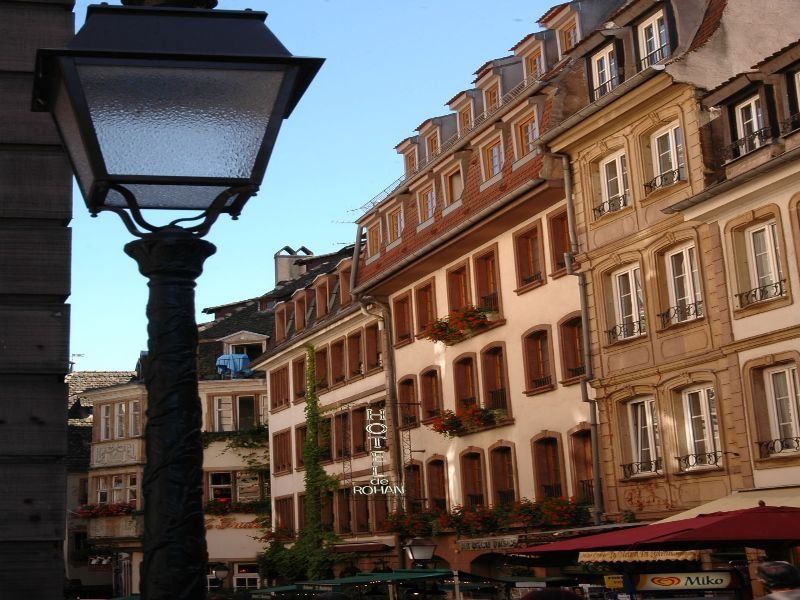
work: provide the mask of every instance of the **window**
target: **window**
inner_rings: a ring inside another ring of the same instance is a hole
[[[294,521],[294,499],[292,495],[287,497],[279,498],[275,498],[275,534],[280,539],[284,539],[293,537],[295,532]]]
[[[265,484],[269,479],[269,473],[245,471],[240,471],[235,473],[236,485],[236,497],[239,502],[250,502],[260,500],[269,496],[265,488]]]
[[[286,339],[287,331],[287,310],[285,305],[281,304],[275,308],[274,312],[275,334],[275,342],[278,343]]]
[[[380,226],[376,224],[367,228],[367,240],[366,249],[368,258],[378,255],[380,251]]]
[[[536,141],[539,136],[538,125],[536,115],[532,114],[516,125],[517,151],[517,157],[521,158],[535,151],[536,149]]]
[[[487,311],[498,312],[500,309],[500,304],[497,260],[496,251],[494,249],[479,256],[475,260],[475,267],[476,289],[478,301],[478,307]]]
[[[295,452],[296,464],[298,469],[304,467],[304,448],[307,435],[307,425],[297,425],[295,428]]]
[[[645,192],[650,193],[658,189],[669,186],[685,178],[685,170],[682,132],[680,127],[674,124],[656,132],[651,137],[650,143],[652,151],[652,159],[654,178],[645,184]]]
[[[378,324],[374,323],[365,328],[365,345],[366,365],[367,371],[379,368],[383,365],[380,341],[380,337]]]
[[[455,388],[456,394],[456,411],[459,415],[469,408],[477,406],[478,402],[477,397],[477,389],[475,375],[475,366],[473,357],[465,357],[456,361],[454,365]]]
[[[398,383],[398,398],[401,427],[410,427],[417,426],[419,422],[415,384],[414,378],[405,378]]]
[[[336,526],[337,533],[346,534],[352,532],[352,488],[336,489]]]
[[[437,416],[441,411],[441,387],[439,373],[435,368],[422,373],[420,377],[420,390],[422,413],[423,419],[428,419]]]
[[[495,346],[487,350],[482,353],[482,362],[484,382],[484,394],[485,392],[484,405],[486,408],[507,411],[508,407],[508,398],[506,380],[506,370],[503,346]]]
[[[541,329],[529,333],[524,339],[524,345],[526,372],[526,390],[531,391],[543,391],[552,387],[553,382],[548,334],[546,330]]]
[[[670,55],[670,50],[666,23],[663,12],[659,11],[639,25],[639,49],[641,58],[640,63],[640,69],[644,69],[652,65],[659,63]]]
[[[81,505],[89,503],[89,482],[88,478],[80,478],[78,485],[78,504],[82,504]]]
[[[515,479],[512,448],[505,446],[501,446],[491,450],[490,455],[490,462],[493,498],[494,505],[512,505],[516,500]]]
[[[416,169],[417,165],[416,156],[416,151],[412,150],[404,154],[404,161],[405,171],[406,175],[413,173]]]
[[[141,435],[141,409],[139,400],[130,401],[130,435],[135,437]]]
[[[616,272],[611,277],[613,286],[614,312],[617,324],[607,332],[611,342],[640,336],[646,334],[646,324],[641,283],[640,268],[636,266],[630,266]]]
[[[689,245],[667,253],[666,260],[670,309],[659,314],[663,327],[703,317],[703,305],[700,287],[700,280],[697,263],[696,252],[694,245]]]
[[[412,340],[411,303],[411,298],[410,293],[405,293],[400,297],[393,300],[393,310],[395,333],[396,343],[408,342]]]
[[[222,397],[213,397],[213,403],[214,431],[218,432],[229,431],[233,431],[232,399],[229,395]]]
[[[276,410],[285,407],[289,405],[289,395],[288,366],[270,372],[270,382],[271,406],[272,410]]]
[[[235,568],[233,582],[234,589],[258,589],[260,586],[260,580],[258,568],[258,565],[254,563],[236,563]]]
[[[306,390],[306,370],[305,357],[303,356],[292,361],[292,382],[295,399],[304,398]]]
[[[484,92],[484,97],[486,109],[486,112],[491,112],[498,108],[500,104],[499,84],[495,84]]]
[[[439,147],[439,140],[438,133],[435,133],[426,138],[426,147],[427,157],[430,161],[430,158],[437,154]]]
[[[769,136],[769,130],[765,127],[760,98],[756,95],[734,106],[736,132],[738,139],[732,144],[730,157],[735,158],[753,151],[765,144]]]
[[[332,375],[334,385],[344,382],[346,377],[345,350],[345,340],[342,339],[331,344],[330,348],[331,362],[331,377]]]
[[[630,195],[628,182],[627,163],[625,152],[619,152],[601,162],[599,166],[601,186],[601,203],[594,208],[594,213],[598,218],[608,213],[617,211],[630,205]]]
[[[525,60],[526,78],[529,80],[540,80],[544,72],[544,62],[541,50],[537,50],[528,56]]]
[[[721,457],[718,420],[715,396],[713,387],[704,386],[683,391],[682,396],[684,424],[684,438],[682,446],[686,450],[686,455],[677,457],[680,470],[685,471],[690,469],[717,465]]]
[[[100,434],[100,439],[104,441],[112,438],[112,427],[111,422],[113,409],[113,405],[109,404],[101,405]]]
[[[428,461],[427,468],[428,496],[428,508],[432,510],[446,511],[447,507],[447,495],[446,470],[444,461],[439,459]]]
[[[763,375],[767,401],[769,418],[769,432],[773,439],[765,442],[759,442],[762,457],[783,452],[792,452],[800,450],[800,403],[800,386],[796,364],[790,363],[763,370]]]
[[[378,495],[374,496],[373,495],[372,506],[374,513],[375,532],[387,532],[389,527],[388,516],[388,510],[387,497],[384,495]]]
[[[328,314],[329,302],[330,297],[329,288],[329,282],[327,278],[323,278],[315,287],[314,291],[316,299],[316,318],[320,319]]]
[[[306,322],[307,306],[305,292],[302,292],[295,300],[295,308],[294,312],[295,316],[295,331],[298,332],[302,331],[305,327]],[[378,247],[376,245],[376,252],[378,251]]]
[[[575,17],[572,17],[568,23],[559,30],[559,38],[561,53],[562,55],[577,45],[579,39],[578,32],[577,22]]]
[[[236,397],[237,407],[237,426],[238,430],[243,430],[252,429],[258,426],[258,414],[255,396],[249,395]],[[287,390],[287,400],[288,398],[288,388]]]
[[[339,275],[339,303],[343,306],[349,304],[352,299],[350,291],[350,282],[352,273],[352,269],[349,267],[342,270]]]
[[[328,352],[326,348],[315,351],[315,379],[316,387],[320,389],[327,389],[329,385],[328,372]]]
[[[350,417],[350,412],[342,412],[334,416],[334,454],[336,459],[348,457],[351,455]]]
[[[472,114],[471,107],[467,106],[458,112],[458,122],[460,136],[469,130],[472,124]]]
[[[349,334],[347,339],[348,365],[350,377],[355,377],[363,374],[364,370],[363,360],[362,337],[362,333],[360,330],[353,333]]]
[[[554,437],[544,437],[536,440],[533,444],[535,479],[536,479],[535,492],[536,500],[540,501],[550,498],[558,498],[563,497],[562,480],[561,482],[562,471],[558,439]]]
[[[628,403],[628,417],[630,425],[631,453],[632,462],[626,465],[622,465],[624,476],[628,478],[640,474],[654,473],[661,470],[661,460],[657,413],[654,399],[640,399]]]
[[[403,208],[397,208],[388,213],[387,218],[388,240],[390,244],[401,238],[404,225]]]
[[[515,247],[516,269],[519,287],[533,285],[537,285],[543,283],[541,264],[542,250],[542,242],[539,225],[537,224],[515,235],[514,239]]]
[[[560,336],[562,365],[564,370],[563,377],[566,380],[577,378],[585,374],[585,369],[583,351],[583,343],[581,318],[577,316],[566,321],[560,325]]]
[[[209,474],[209,496],[210,500],[219,501],[233,501],[233,474],[230,472],[213,472]]]
[[[482,150],[483,166],[484,182],[501,173],[503,166],[503,155],[501,141],[499,138],[487,144]]]
[[[369,510],[370,500],[369,496],[362,494],[353,494],[354,506],[354,529],[355,533],[366,533],[370,531],[370,512]]]
[[[468,452],[463,455],[461,459],[462,478],[464,493],[464,505],[469,508],[473,508],[485,504],[484,488],[484,476],[482,458],[481,454],[477,452]]]
[[[419,193],[418,197],[419,207],[419,219],[420,223],[426,222],[434,217],[436,206],[436,201],[433,187],[429,186]]]
[[[138,495],[137,480],[137,475],[133,474],[124,474],[120,475],[115,475],[111,477],[111,496],[110,500],[112,504],[132,503],[135,507]]]
[[[549,218],[550,233],[553,267],[553,271],[562,271],[566,269],[566,260],[565,255],[570,251],[569,242],[569,236],[568,219],[566,210]]]
[[[470,304],[469,281],[468,271],[466,265],[462,265],[447,271],[448,295],[449,311],[461,309],[466,307]]]
[[[332,458],[332,447],[333,443],[332,434],[332,427],[331,418],[321,418],[318,427],[318,437],[317,441],[320,449],[320,461],[330,461]]]
[[[367,437],[365,428],[367,423],[366,418],[366,407],[362,407],[353,410],[351,414],[352,426],[352,447],[355,454],[363,453],[368,451],[367,444]]]
[[[436,318],[434,287],[434,282],[431,281],[415,289],[415,298],[416,318],[417,332],[422,333],[426,331],[428,327]]]
[[[584,429],[571,434],[572,459],[575,484],[575,494],[576,501],[580,504],[594,504],[594,489],[592,457],[591,440],[591,433],[589,429]]]
[[[748,228],[744,231],[748,263],[748,269],[750,290],[737,294],[739,307],[743,308],[755,303],[782,296],[786,293],[785,286],[785,281],[782,270],[778,242],[777,221],[771,220]]]
[[[593,100],[596,100],[614,89],[619,84],[618,73],[618,68],[615,48],[613,44],[606,47],[592,57],[591,62],[594,87],[593,92]]]
[[[118,403],[114,405],[115,411],[115,437],[119,439],[127,437],[128,418],[127,411],[127,405],[124,403]]]
[[[99,477],[94,480],[95,482],[95,487],[97,502],[99,504],[107,504],[109,500],[108,487],[108,481],[106,477]]]
[[[273,457],[273,473],[277,474],[290,472],[292,468],[292,459],[290,431],[287,430],[273,435],[271,453]]]
[[[424,491],[422,481],[422,470],[419,464],[414,463],[404,466],[404,480],[406,492],[406,500],[408,513],[417,513],[421,512],[424,506]]]
[[[321,529],[324,531],[333,531],[334,525],[334,512],[333,491],[323,491],[321,501]]]
[[[448,206],[460,200],[463,193],[463,183],[462,174],[460,168],[457,168],[445,174],[444,173],[445,202]]]

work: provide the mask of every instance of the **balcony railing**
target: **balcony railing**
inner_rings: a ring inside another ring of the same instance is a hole
[[[469,508],[473,508],[484,504],[484,495],[480,494],[472,493],[474,494],[466,493],[466,504]]]
[[[617,74],[614,74],[610,79],[603,83],[593,89],[592,96],[593,100],[596,100],[605,95],[614,89],[619,83],[619,79]]]
[[[657,459],[649,461],[635,462],[621,465],[623,472],[624,478],[628,479],[638,475],[647,474],[651,474],[660,472],[662,468],[662,462],[661,458],[657,458]]]
[[[722,149],[722,154],[724,159],[728,162],[752,152],[765,145],[771,138],[771,132],[769,127],[763,127],[735,141],[731,144]]]
[[[658,189],[670,186],[676,183],[677,181],[685,179],[684,168],[681,164],[677,169],[665,172],[658,175],[644,184],[645,193],[649,194]]]
[[[628,195],[624,193],[613,197],[597,205],[593,208],[596,218],[599,218],[608,213],[615,212],[629,205]]]
[[[506,390],[503,388],[488,391],[488,400],[486,408],[503,410],[507,409],[507,405]]]
[[[721,466],[720,464],[723,454],[722,452],[716,451],[715,452],[688,454],[683,456],[675,457],[678,462],[680,472],[693,470],[699,468]]]
[[[572,378],[582,376],[585,374],[586,370],[585,365],[581,364],[574,367],[567,367],[567,371],[571,379]]]
[[[474,397],[463,397],[458,399],[459,406],[463,409],[469,408],[470,407],[477,406],[477,399]]]
[[[522,284],[528,284],[536,282],[542,282],[542,272],[538,271],[522,278]]]
[[[611,344],[620,340],[627,339],[640,336],[646,333],[646,319],[642,319],[637,321],[633,321],[617,325],[606,331]]]
[[[699,318],[703,316],[703,302],[699,301],[694,303],[674,306],[663,312],[658,315],[661,319],[662,327],[665,328],[673,324],[695,319]]]
[[[480,297],[480,304],[479,308],[487,311],[496,312],[499,310],[499,297],[497,292],[491,292],[487,294]]]
[[[771,299],[785,296],[786,292],[785,286],[786,278],[779,281],[772,283],[740,293],[735,294],[740,308],[744,308],[756,303]]]
[[[516,500],[516,495],[514,489],[508,490],[497,490],[496,494],[497,496],[497,504],[502,505],[512,505]]]
[[[800,113],[796,113],[785,119],[781,124],[781,132],[784,136],[800,128]]]
[[[640,71],[652,65],[659,63],[670,55],[670,50],[668,45],[663,45],[647,55],[640,60]]]
[[[767,458],[775,454],[795,452],[800,452],[800,437],[788,437],[786,438],[780,438],[764,441],[757,442],[761,458]]]
[[[594,504],[594,483],[592,479],[578,480],[577,492],[577,496],[576,500],[578,504]]]
[[[418,424],[417,416],[414,414],[403,414],[402,417],[402,422],[403,426],[410,426]]]
[[[541,484],[540,489],[543,497],[548,498],[558,498],[562,497],[562,488],[560,483],[553,483],[551,484]]]
[[[552,375],[544,375],[539,377],[535,377],[531,379],[531,389],[537,389],[549,386],[552,384]]]

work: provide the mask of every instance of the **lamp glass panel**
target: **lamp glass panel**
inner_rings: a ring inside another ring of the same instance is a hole
[[[172,67],[128,65],[110,62],[102,64],[78,64],[77,69],[108,173],[114,175],[232,178],[246,179],[251,177],[255,160],[260,149],[283,78],[283,72],[275,70],[207,68],[195,66]]]
[[[189,209],[206,210],[217,196],[229,188],[225,186],[162,185],[134,184],[124,184],[123,186],[132,192],[136,198],[139,206],[143,208],[180,210]],[[127,208],[128,204],[122,195],[114,190],[109,190],[104,205],[112,207]],[[230,199],[228,204],[234,200],[235,196]]]
[[[53,114],[73,165],[79,186],[85,198],[91,186],[93,179],[91,167],[86,149],[82,142],[79,125],[63,80],[59,84],[54,103]]]

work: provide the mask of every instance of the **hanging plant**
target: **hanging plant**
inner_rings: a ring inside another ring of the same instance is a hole
[[[495,425],[502,423],[507,417],[506,411],[499,409],[491,409],[472,405],[466,408],[458,414],[451,410],[443,410],[425,425],[445,437],[454,437],[463,435]]]
[[[441,342],[450,345],[460,342],[476,332],[486,327],[489,322],[488,315],[490,311],[471,305],[462,308],[453,310],[445,317],[435,320],[428,325],[424,337],[435,342]]]

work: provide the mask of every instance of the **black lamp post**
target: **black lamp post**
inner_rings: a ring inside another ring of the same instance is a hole
[[[143,480],[145,523],[141,589],[143,600],[205,599],[207,555],[202,502],[201,408],[198,396],[196,364],[197,330],[194,314],[194,287],[205,259],[216,251],[212,244],[200,239],[223,212],[237,218],[245,202],[258,191],[282,120],[287,118],[321,65],[322,59],[293,57],[264,24],[266,13],[255,11],[211,11],[217,0],[122,0],[125,6],[90,5],[85,24],[64,50],[39,50],[32,109],[51,112],[72,163],[79,186],[90,212],[115,211],[137,240],[125,245],[125,252],[137,261],[140,272],[149,278],[148,327],[149,368],[146,374],[148,397],[145,470]],[[156,227],[145,218],[144,209],[195,210],[199,215]]]

